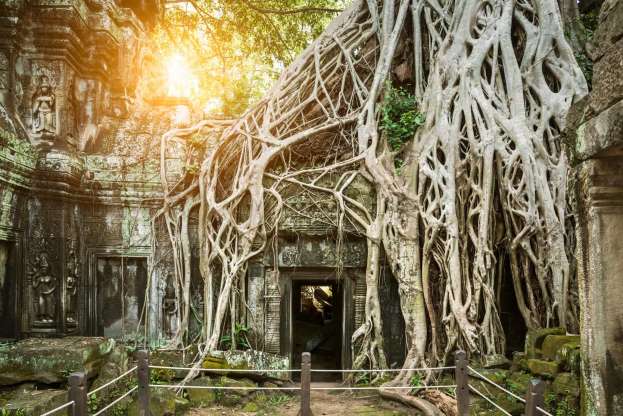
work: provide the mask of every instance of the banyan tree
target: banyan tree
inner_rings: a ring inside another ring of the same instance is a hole
[[[434,365],[445,361],[457,347],[479,356],[504,353],[504,333],[500,320],[498,292],[503,278],[511,281],[518,308],[527,328],[558,326],[577,329],[576,283],[573,264],[571,200],[568,190],[568,161],[560,134],[572,102],[587,93],[586,83],[565,36],[557,0],[356,0],[287,68],[264,98],[235,121],[204,120],[193,126],[169,131],[162,139],[162,178],[165,196],[157,221],[163,220],[170,235],[182,321],[174,343],[187,341],[190,313],[191,245],[197,245],[204,300],[203,322],[199,343],[204,354],[218,348],[220,338],[236,322],[238,287],[250,259],[262,252],[276,250],[279,224],[290,189],[301,189],[331,207],[337,250],[346,231],[363,236],[367,242],[365,321],[353,334],[353,366],[360,368],[386,368],[378,290],[380,264],[386,261],[398,285],[408,347],[403,369]],[[198,166],[177,183],[168,183],[165,158],[168,146],[179,141],[186,143],[189,163]],[[412,97],[411,106],[398,119],[409,128],[397,136],[386,122],[391,94]],[[364,183],[373,193],[374,204],[364,205],[349,192],[354,183]],[[408,381],[413,374],[408,369],[395,376],[394,383]]]

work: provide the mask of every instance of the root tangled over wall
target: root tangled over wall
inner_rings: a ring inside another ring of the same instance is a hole
[[[235,322],[239,281],[245,274],[247,261],[266,250],[276,250],[279,222],[285,207],[284,190],[294,187],[334,201],[338,248],[347,227],[368,238],[366,319],[353,335],[354,366],[386,367],[378,292],[380,256],[385,255],[398,283],[408,349],[404,369],[444,360],[457,346],[481,354],[502,353],[505,345],[496,300],[501,278],[495,253],[501,247],[508,257],[517,301],[527,327],[576,325],[575,309],[569,306],[569,288],[575,283],[565,249],[567,210],[567,163],[559,134],[573,99],[586,93],[586,84],[565,39],[557,3],[553,0],[482,1],[422,0],[355,1],[281,76],[273,88],[258,105],[228,126],[205,120],[192,128],[169,131],[162,139],[162,179],[166,198],[158,217],[164,218],[171,237],[182,310],[180,332],[173,343],[183,344],[188,327],[190,296],[190,213],[197,210],[201,274],[204,281],[204,321],[201,342],[203,352],[217,349],[228,316]],[[405,63],[412,69],[412,89],[427,120],[403,148],[394,151],[378,127],[382,93],[396,66]],[[189,158],[200,158],[200,171],[175,184],[168,184],[164,156],[170,142],[190,139],[210,129],[214,146],[209,152],[189,152]],[[349,188],[358,180],[367,181],[377,194],[374,210],[349,195]],[[407,383],[413,374],[404,370],[393,382]],[[405,164],[399,171],[394,168],[398,156]]]

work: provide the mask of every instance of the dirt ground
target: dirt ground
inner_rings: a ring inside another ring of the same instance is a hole
[[[413,409],[390,401],[384,400],[375,392],[367,391],[355,393],[346,392],[312,391],[311,395],[312,411],[315,416],[347,415],[392,416],[419,415],[420,413]],[[217,406],[190,410],[185,416],[249,416],[253,415],[262,416],[276,415],[285,416],[297,416],[300,404],[298,396],[279,395],[255,409],[253,405],[230,407]]]

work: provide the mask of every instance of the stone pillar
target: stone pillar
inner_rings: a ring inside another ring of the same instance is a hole
[[[593,89],[589,96],[574,106],[569,115],[568,133],[573,144],[577,178],[576,192],[578,208],[577,234],[578,238],[578,272],[581,315],[582,369],[584,377],[583,415],[623,415],[623,304],[621,300],[623,291],[623,0],[612,0],[604,3],[600,15],[599,27],[595,35],[591,56],[594,62]]]

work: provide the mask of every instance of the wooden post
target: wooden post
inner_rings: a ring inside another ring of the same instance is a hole
[[[87,416],[87,394],[86,377],[83,372],[78,372],[76,373],[72,373],[69,377],[69,385],[68,400],[74,402],[73,406],[69,406],[67,409],[67,416]]]
[[[137,403],[139,416],[150,416],[149,401],[150,403],[149,392],[149,382],[150,378],[149,359],[148,351],[145,350],[141,350],[136,352],[137,364],[138,392],[138,399]]]
[[[311,367],[311,356],[309,352],[302,352],[301,377],[301,402],[300,407],[299,416],[312,416],[311,408],[310,404],[310,391],[311,375],[310,371]]]
[[[541,380],[537,379],[532,379],[529,384],[529,388],[526,395],[525,412],[525,416],[538,416],[542,414],[542,412],[538,411],[536,407],[544,408],[545,404],[544,399],[544,384]]]
[[[457,409],[459,416],[469,416],[470,396],[468,381],[468,373],[466,353],[461,350],[455,352],[455,380],[457,387],[456,386]]]

